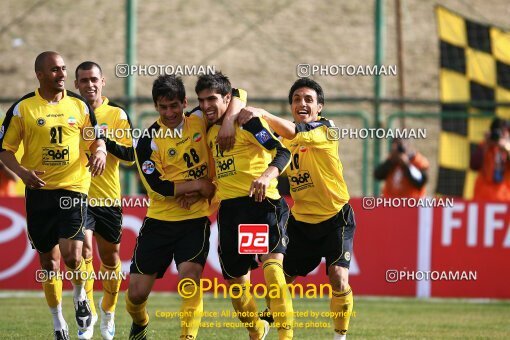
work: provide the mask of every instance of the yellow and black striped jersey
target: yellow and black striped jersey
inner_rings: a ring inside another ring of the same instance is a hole
[[[283,144],[291,151],[291,163],[286,171],[290,185],[290,191],[294,204],[291,210],[296,220],[314,224],[329,219],[339,212],[349,199],[347,187],[343,177],[343,167],[338,155],[338,140],[328,140],[327,129],[335,125],[330,121],[322,118],[316,122],[296,124],[296,135],[292,140],[282,139]]]
[[[175,129],[168,128],[159,119],[148,129],[144,131],[141,138],[135,142],[135,157],[140,176],[150,199],[150,206],[147,212],[147,217],[167,221],[177,221],[202,217],[210,215],[208,200],[204,198],[191,206],[190,210],[181,208],[174,197],[174,187],[175,183],[202,178],[209,176],[208,166],[210,161],[208,148],[206,142],[206,126],[204,117],[201,111],[196,109],[189,114],[184,116],[182,123]]]
[[[88,197],[101,199],[96,201],[98,205],[102,205],[107,202],[106,198],[113,199],[113,202],[120,203],[121,193],[119,173],[119,168],[120,160],[133,164],[134,158],[134,151],[132,145],[132,126],[128,116],[124,110],[115,104],[109,101],[107,97],[102,97],[103,103],[94,110],[95,115],[98,125],[106,139],[106,147],[108,152],[105,169],[102,175],[91,178],[91,182]],[[89,158],[91,153],[88,149],[89,143],[83,143],[84,151]]]
[[[254,180],[260,177],[265,170],[271,165],[277,167],[281,173],[286,168],[289,163],[290,153],[273,134],[265,121],[259,118],[253,118],[241,127],[236,122],[236,131],[234,147],[228,151],[220,151],[219,146],[216,142],[216,138],[220,129],[220,125],[215,125],[211,126],[207,134],[207,142],[211,150],[215,165],[215,174],[218,186],[217,195],[220,200],[242,197],[248,196],[251,185]],[[272,199],[276,199],[281,198],[277,189],[277,178],[271,180],[270,185],[267,189],[266,196]]]
[[[21,160],[21,165],[30,170],[46,171],[40,177],[47,184],[41,189],[64,189],[87,194],[90,182],[85,158],[81,157],[80,142],[82,138],[82,129],[96,127],[96,119],[92,109],[83,98],[73,92],[64,90],[62,99],[57,103],[51,103],[41,97],[38,90],[26,95],[16,102],[7,112],[6,117],[0,131],[0,151],[6,150],[16,152],[21,142],[23,142],[24,154]]]

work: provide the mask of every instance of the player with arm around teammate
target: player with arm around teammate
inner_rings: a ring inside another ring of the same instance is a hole
[[[291,195],[294,201],[288,225],[289,244],[283,264],[287,280],[290,284],[298,276],[305,276],[321,263],[323,256],[326,260],[326,271],[333,290],[330,308],[333,313],[334,339],[345,339],[353,306],[353,294],[348,282],[349,267],[353,249],[353,238],[356,225],[353,210],[349,203],[349,196],[343,174],[343,167],[338,154],[338,141],[328,137],[328,129],[333,127],[333,122],[321,117],[321,112],[324,106],[324,94],[321,86],[316,82],[308,78],[300,78],[291,86],[289,93],[289,101],[294,122],[277,117],[264,110],[249,107],[239,113],[239,124],[255,117],[262,117],[276,133],[282,137],[282,142],[291,152],[291,163],[287,170]]]

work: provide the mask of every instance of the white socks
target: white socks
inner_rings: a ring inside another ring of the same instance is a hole
[[[62,306],[60,302],[57,307],[51,308],[50,309],[53,318],[54,330],[58,331],[66,328],[66,323],[62,313]]]
[[[75,301],[82,301],[86,299],[86,293],[84,288],[84,284],[80,285],[74,285],[73,283],[73,297]]]

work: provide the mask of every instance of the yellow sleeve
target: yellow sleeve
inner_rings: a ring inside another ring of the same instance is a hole
[[[130,121],[125,111],[119,108],[119,115],[115,128],[124,131],[130,131],[132,130],[132,126]],[[124,146],[130,147],[133,146],[132,136],[131,133],[125,133],[121,134],[121,139],[120,137],[116,142]]]
[[[142,180],[148,192],[151,190],[162,196],[174,196],[175,190],[175,186],[174,182],[162,179],[164,173],[161,159],[158,151],[158,147],[151,137],[142,137],[138,142],[135,149],[135,153],[138,170]]]
[[[120,134],[120,138],[114,142],[118,145],[113,146],[117,154],[116,156],[123,164],[128,165],[134,165],[134,157],[131,155],[134,153],[132,135],[131,133],[132,129],[132,125],[128,116],[126,112],[119,107],[119,116],[117,120],[114,128],[124,132],[125,133]]]
[[[245,89],[239,89],[235,88],[233,89],[232,90],[232,94],[233,96],[238,98],[245,103],[247,103],[247,91],[243,90]]]
[[[254,144],[266,149],[273,155],[273,161],[268,165],[278,167],[279,173],[283,173],[285,169],[290,163],[290,152],[271,131],[267,122],[263,119],[255,117],[243,125],[243,129],[250,133],[247,134],[249,140]]]
[[[332,127],[320,126],[311,130],[300,129],[300,123],[296,127],[297,134],[292,141],[300,145],[307,145],[312,146],[319,149],[328,149],[334,147],[338,145],[338,139],[332,138],[333,136],[329,134],[327,130]]]

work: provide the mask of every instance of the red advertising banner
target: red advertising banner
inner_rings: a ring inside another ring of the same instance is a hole
[[[355,212],[357,226],[354,241],[354,252],[351,260],[350,283],[357,294],[362,295],[500,298],[510,298],[510,262],[510,204],[455,200],[454,206],[437,208],[409,207],[362,207],[362,199],[351,199],[351,204]],[[30,289],[37,290],[41,288],[36,279],[36,271],[40,268],[37,252],[31,248],[26,231],[24,198],[1,198],[0,203],[0,290]],[[124,207],[123,232],[120,254],[123,272],[129,272],[130,261],[138,233],[145,215],[145,208]],[[215,219],[212,219],[210,250],[203,278],[223,282],[217,251],[217,231]],[[178,281],[176,269],[173,264],[164,277],[154,285],[154,291],[176,291]],[[304,285],[310,283],[316,284],[327,283],[325,263],[322,264],[305,278],[299,278],[297,282]],[[258,269],[252,273],[252,283],[263,283],[262,270]],[[95,249],[94,260],[96,271],[99,267],[99,254]],[[121,289],[125,290],[128,283],[124,281]],[[70,288],[70,283],[66,281],[64,288]]]
[[[487,297],[510,298],[510,234],[510,204],[469,201],[456,201],[454,207],[442,209],[437,208],[433,210],[432,237],[432,247],[430,252],[431,268],[436,271],[465,272],[476,272],[476,286],[470,278],[461,277],[456,280],[437,280],[431,282],[431,295],[439,297]]]

